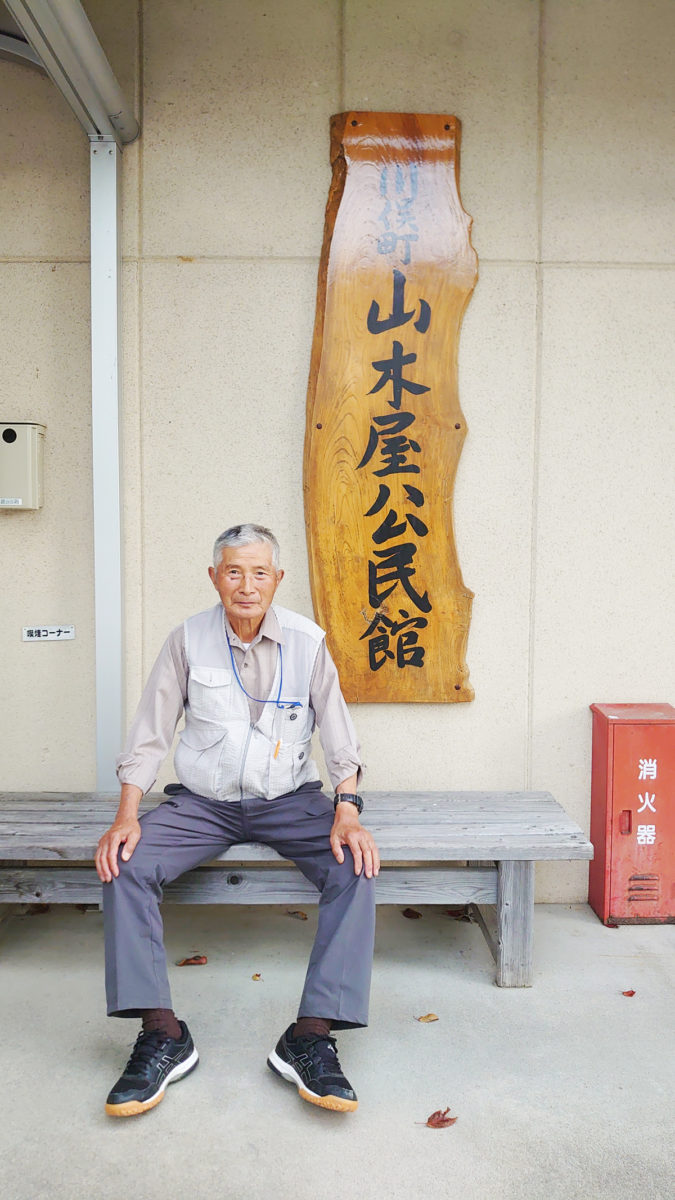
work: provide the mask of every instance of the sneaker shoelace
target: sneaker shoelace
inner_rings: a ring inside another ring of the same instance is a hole
[[[146,1033],[142,1031],[137,1038],[124,1072],[125,1075],[144,1077],[164,1045],[171,1040],[168,1035],[160,1031]]]
[[[324,1068],[325,1072],[332,1075],[343,1075],[337,1052],[335,1038],[327,1037],[306,1038],[308,1052],[314,1063]]]

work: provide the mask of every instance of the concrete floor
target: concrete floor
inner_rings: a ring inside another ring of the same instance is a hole
[[[360,1098],[357,1114],[332,1114],[310,1106],[265,1067],[266,1054],[294,1013],[315,925],[315,909],[304,923],[273,907],[166,907],[166,942],[171,962],[195,950],[208,955],[208,966],[172,970],[176,1011],[188,1020],[202,1059],[196,1072],[167,1091],[160,1106],[140,1118],[113,1121],[102,1112],[106,1092],[122,1070],[137,1024],[102,1016],[101,916],[67,907],[15,918],[0,927],[0,958],[3,1083],[0,1105],[0,1194],[3,1200],[179,1200],[385,1198],[395,1200],[670,1200],[675,1195],[674,926],[604,928],[587,906],[537,906],[535,928],[535,983],[532,989],[503,990],[494,986],[492,962],[478,927],[424,907],[422,920],[408,921],[393,906],[379,909],[370,1029],[339,1035],[340,1059]],[[453,1127],[434,1131],[422,1124],[433,1110],[447,1107],[459,1119]],[[413,1018],[433,1010],[439,1022],[423,1025]]]

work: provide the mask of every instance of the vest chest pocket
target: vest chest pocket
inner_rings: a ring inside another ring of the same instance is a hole
[[[303,744],[310,739],[315,725],[315,714],[306,701],[299,703],[298,707],[292,709],[286,708],[277,711],[275,718],[275,735],[282,740],[285,745],[291,745],[295,746],[299,743]]]
[[[233,679],[232,672],[226,668],[191,667],[187,687],[190,710],[194,716],[209,722],[221,722],[228,717],[232,719],[232,683]]]

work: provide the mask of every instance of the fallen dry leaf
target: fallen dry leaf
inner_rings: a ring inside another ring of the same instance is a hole
[[[416,910],[408,907],[401,912],[403,916],[409,919],[417,919],[421,918],[422,914]]]
[[[176,966],[190,966],[205,965],[208,960],[206,955],[194,954],[176,962]]]
[[[452,1125],[457,1122],[458,1117],[448,1117],[449,1107],[447,1107],[443,1110],[438,1110],[430,1115],[426,1122],[426,1126],[433,1128],[444,1128]]]
[[[308,919],[307,915],[304,911],[300,910],[287,910],[287,915],[288,915],[298,920],[306,921]]]
[[[414,1018],[419,1022],[422,1023],[429,1023],[434,1022],[439,1020],[438,1016],[434,1013],[428,1013],[428,1014]]]
[[[444,910],[443,915],[455,920],[473,923],[472,918],[466,907],[459,907],[461,908],[449,909]]]
[[[262,981],[262,976],[260,973],[256,973],[251,976],[253,981]]]
[[[627,990],[622,992],[622,995],[629,997],[631,997],[635,995],[636,994],[635,990]]]

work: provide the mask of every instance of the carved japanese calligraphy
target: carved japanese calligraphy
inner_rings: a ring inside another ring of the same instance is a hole
[[[473,593],[463,584],[454,541],[452,503],[455,474],[466,430],[457,395],[457,353],[461,320],[477,278],[477,258],[470,241],[470,219],[462,208],[458,190],[459,121],[450,116],[350,112],[331,119],[333,177],[327,206],[308,394],[304,473],[306,527],[315,616],[326,631],[346,698],[351,701],[465,701],[473,699],[465,658]]]

